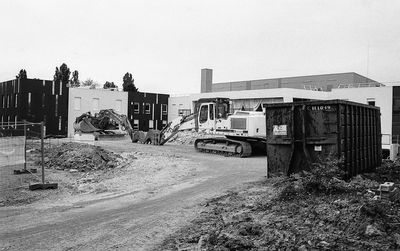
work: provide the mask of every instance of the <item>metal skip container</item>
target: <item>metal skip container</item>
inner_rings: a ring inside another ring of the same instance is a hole
[[[343,158],[342,167],[349,177],[368,171],[372,171],[375,167],[380,166],[382,161],[380,111],[378,107],[340,100],[329,100],[325,101],[309,101],[289,103],[269,104],[264,105],[266,112],[266,125],[268,177],[287,175],[312,168],[312,163],[323,161],[328,157]]]

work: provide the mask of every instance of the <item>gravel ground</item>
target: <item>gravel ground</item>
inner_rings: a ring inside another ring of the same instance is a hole
[[[232,158],[196,153],[192,147],[168,144],[164,146],[133,144],[128,141],[116,141],[95,143],[127,159],[127,164],[110,169],[85,172],[70,172],[66,170],[47,169],[48,180],[59,183],[59,190],[37,191],[37,200],[0,207],[0,224],[6,227],[0,228],[0,250],[41,250],[45,249],[56,250],[108,250],[112,249],[127,250],[146,250],[151,249],[166,237],[193,219],[201,208],[198,203],[216,195],[241,183],[262,178],[265,171],[265,158],[260,157],[245,159]],[[34,193],[23,191],[30,196]]]

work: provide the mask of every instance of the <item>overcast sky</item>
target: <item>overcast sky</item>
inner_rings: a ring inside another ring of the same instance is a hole
[[[71,70],[79,70],[81,81],[90,78],[101,84],[111,80],[121,87],[123,74],[131,72],[140,91],[170,93],[195,93],[200,91],[200,69],[211,67],[214,71],[214,83],[243,80],[344,72],[356,72],[382,82],[400,81],[400,0],[328,0],[307,0],[291,1],[285,0],[257,1],[209,0],[105,1],[5,0],[0,0],[0,81],[12,80],[21,68],[26,69],[29,78],[52,79],[56,67],[65,62]]]

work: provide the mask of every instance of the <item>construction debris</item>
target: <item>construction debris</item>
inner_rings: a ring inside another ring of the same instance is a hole
[[[182,131],[178,132],[175,136],[170,139],[169,142],[173,144],[184,145],[193,145],[195,140],[198,138],[205,138],[210,137],[214,137],[217,135],[213,135],[205,131],[200,131],[198,132],[194,130],[189,130],[185,131]]]
[[[112,169],[119,165],[124,159],[119,155],[106,150],[100,147],[87,144],[83,144],[70,142],[71,143],[64,143],[60,145],[45,150],[45,154],[44,161],[46,168],[53,168],[59,170],[67,170],[71,172],[75,172],[78,171],[83,172],[99,170]]]
[[[383,180],[378,179],[379,175],[375,175],[376,180],[371,180],[359,175],[350,181],[344,180],[341,172],[336,165],[322,165],[325,169],[319,169],[287,178],[275,178],[260,182],[248,184],[217,198],[212,199],[204,203],[204,211],[190,224],[168,238],[159,246],[158,250],[311,250],[400,250],[400,201],[392,197],[383,198],[379,197],[379,185],[385,182],[386,176],[382,176]],[[381,168],[393,170],[393,166]],[[391,163],[385,163],[392,165],[399,165]],[[396,180],[398,177],[391,177]]]

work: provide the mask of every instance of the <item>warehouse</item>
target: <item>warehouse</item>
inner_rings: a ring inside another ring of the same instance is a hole
[[[254,90],[264,89],[287,88],[304,89],[308,90],[327,91],[337,88],[352,86],[366,86],[370,87],[375,86],[381,86],[381,84],[376,81],[353,72],[328,74],[303,76],[267,79],[251,80],[216,83],[212,83],[213,75],[213,69],[201,69],[201,93],[233,91]]]

